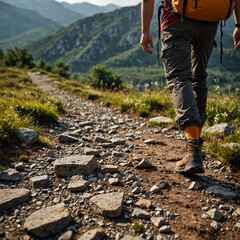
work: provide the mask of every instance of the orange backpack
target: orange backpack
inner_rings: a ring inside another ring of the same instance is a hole
[[[185,17],[196,20],[203,21],[216,22],[220,21],[225,20],[230,17],[233,12],[233,10],[235,6],[235,1],[233,0],[171,0],[171,4],[173,11],[179,14],[184,18]]]

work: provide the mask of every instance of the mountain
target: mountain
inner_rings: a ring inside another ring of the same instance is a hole
[[[75,11],[86,16],[91,16],[98,13],[104,13],[116,10],[116,9],[121,8],[117,5],[113,4],[109,4],[105,6],[100,6],[88,3],[89,2],[84,2],[80,3],[70,4],[66,2],[62,2],[63,6],[73,11]]]
[[[61,3],[57,2],[54,0],[4,0],[0,0],[4,2],[23,9],[33,10],[37,12],[43,16],[52,20],[59,23],[71,23],[83,18],[85,16],[69,9],[65,8]]]
[[[139,43],[141,35],[141,6],[137,5],[138,6],[126,7],[107,13],[98,14],[78,21],[66,28],[62,29],[55,34],[25,46],[37,59],[42,58],[53,63],[59,58],[66,63],[70,64],[71,70],[85,74],[89,72],[92,66],[99,64],[103,64],[121,74],[125,80],[132,81],[136,84],[156,81],[165,82],[163,67],[156,69],[156,55],[158,26],[157,19],[157,7],[151,24],[151,31],[154,41],[154,55],[149,55],[143,52]],[[219,78],[222,85],[230,84],[235,87],[240,87],[238,79],[240,78],[239,68],[240,56],[239,52],[233,50],[233,45],[232,34],[234,25],[232,17],[227,23],[227,27],[224,27],[224,36],[223,40],[224,48],[224,55],[223,64],[221,67],[219,59],[220,54],[219,47],[213,51],[209,64],[209,84],[214,86],[214,78]],[[219,33],[216,40],[219,44]]]
[[[38,13],[34,11],[18,8],[0,1],[0,40],[10,38],[12,37],[33,29],[41,27],[55,24],[55,22],[42,16]]]
[[[51,34],[56,33],[61,27],[62,29],[62,25],[61,25],[57,23],[46,26],[38,28],[34,28],[34,29],[23,33],[14,37],[2,40],[0,40],[0,49],[2,49],[3,51],[7,51],[5,50],[15,47],[13,46],[21,47],[25,46],[25,45],[43,38]]]

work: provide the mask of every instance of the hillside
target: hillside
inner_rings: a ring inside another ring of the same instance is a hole
[[[91,16],[98,13],[104,13],[112,11],[116,9],[121,8],[117,5],[113,4],[109,4],[105,6],[100,6],[96,5],[86,2],[71,4],[70,4],[66,2],[62,2],[63,6],[73,11],[75,11],[83,15],[87,16]]]
[[[100,64],[104,64],[108,67],[113,68],[113,71],[120,72],[124,79],[130,79],[135,85],[139,83],[142,84],[153,81],[164,81],[164,77],[163,68],[156,69],[156,48],[158,27],[157,23],[156,10],[153,19],[151,29],[154,40],[154,53],[152,57],[143,52],[139,44],[141,33],[141,22],[140,5],[136,6],[122,8],[109,13],[95,15],[79,21],[53,35],[31,44],[27,45],[27,49],[32,52],[37,59],[41,57],[53,63],[60,58],[66,63],[70,64],[72,71],[86,73],[90,70],[93,65]],[[224,54],[223,65],[220,67],[220,61],[219,38],[217,36],[218,48],[214,50],[209,65],[209,84],[214,85],[214,78],[220,78],[220,85],[230,84],[234,87],[239,87],[239,82],[238,80],[240,76],[238,63],[240,62],[240,57],[239,52],[233,52],[233,43],[232,36],[233,26],[232,18],[224,29]]]
[[[0,1],[0,40],[10,38],[12,37],[33,29],[46,26],[55,24],[55,22],[42,16],[36,12],[31,10],[21,9],[5,3]]]
[[[76,21],[84,17],[84,15],[77,13],[76,12],[66,8],[60,3],[55,1],[56,0],[10,0],[12,1],[6,0],[2,0],[2,1],[12,5],[19,8],[33,10],[37,12],[43,16],[52,20],[59,23],[71,23]]]
[[[15,46],[19,47],[23,47],[25,45],[38,40],[52,34],[56,33],[62,27],[60,24],[56,23],[54,24],[38,28],[34,28],[34,29],[23,33],[14,37],[6,39],[0,41],[0,49],[2,49],[4,51]]]

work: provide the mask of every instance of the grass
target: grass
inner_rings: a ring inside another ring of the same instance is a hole
[[[146,229],[145,230],[145,225],[143,223],[139,223],[137,222],[132,225],[132,229],[133,229],[135,234],[139,235],[143,233],[145,233]]]
[[[24,70],[13,68],[0,67],[0,72],[0,139],[0,143],[12,141],[17,139],[18,129],[22,127],[34,128],[36,129],[38,125],[45,124],[51,122],[56,122],[60,113],[64,111],[63,105],[60,100],[48,97],[44,92],[35,86]]]

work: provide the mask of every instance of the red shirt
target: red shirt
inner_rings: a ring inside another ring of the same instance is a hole
[[[164,30],[170,27],[175,24],[179,23],[181,20],[180,21],[180,17],[177,16],[172,13],[171,8],[170,6],[165,7],[167,8],[163,8],[163,14],[161,20],[161,30]],[[164,2],[169,2],[172,0],[164,0]]]

